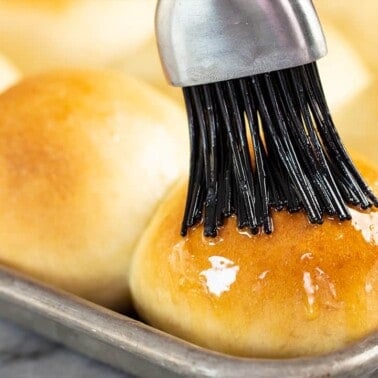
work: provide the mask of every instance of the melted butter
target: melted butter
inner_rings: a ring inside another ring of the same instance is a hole
[[[305,252],[301,257],[300,259],[303,261],[306,260],[312,260],[314,257],[312,253],[310,252]]]
[[[238,228],[237,230],[239,234],[245,236],[249,238],[255,237],[257,235],[253,235],[249,230],[245,229],[240,229]]]
[[[263,345],[277,346],[276,355],[301,354],[323,352],[360,338],[378,327],[378,247],[375,231],[378,227],[376,209],[354,213],[353,221],[342,221],[326,219],[323,225],[310,225],[305,215],[300,213],[272,212],[276,232],[270,235],[263,234],[256,236],[237,228],[236,218],[232,217],[226,220],[216,239],[203,237],[203,225],[190,229],[186,238],[179,237],[179,225],[187,187],[181,186],[179,193],[169,204],[161,215],[165,222],[158,226],[170,231],[163,237],[158,232],[151,242],[155,254],[147,259],[160,269],[158,276],[154,270],[152,287],[167,286],[174,303],[185,303],[185,315],[192,308],[193,317],[199,314],[195,321],[198,332],[191,340],[201,345],[208,346],[207,332],[200,327],[206,317],[206,329],[213,329],[217,340],[215,349],[227,352],[230,344],[219,346],[218,335],[237,340],[233,345],[232,353],[240,355],[251,355],[251,350],[244,349],[242,340],[249,340],[254,334],[259,339],[253,350],[253,355],[266,356]],[[281,351],[280,344],[287,352]],[[177,332],[181,334],[181,324]],[[193,323],[189,328],[193,330]]]
[[[269,272],[269,270],[265,270],[267,271],[264,271],[258,275],[258,279],[261,280],[267,279],[266,278]]]
[[[183,238],[173,246],[171,253],[168,256],[168,262],[171,268],[175,273],[179,275],[177,282],[181,286],[185,285],[187,281],[191,279],[190,275],[187,271],[187,266],[190,265],[191,257],[186,245],[187,238]]]
[[[303,271],[303,285],[307,298],[307,309],[309,316],[313,316],[315,312],[315,306],[314,308],[315,302],[315,292],[320,288],[316,285],[314,285],[310,272],[305,271],[304,273]]]
[[[219,236],[219,235],[215,237],[207,237],[203,235],[202,236],[202,242],[207,245],[210,246],[214,246],[219,244],[223,242],[224,241],[223,237]]]
[[[364,239],[368,242],[373,244],[378,245],[378,212],[360,212],[353,209],[349,209],[352,215],[352,226],[358,231],[360,231]]]
[[[204,276],[206,281],[205,284],[208,291],[218,297],[225,292],[229,291],[231,286],[236,280],[237,274],[240,268],[233,261],[221,256],[212,256],[208,259],[212,267],[201,272],[200,271],[200,276]]]
[[[328,275],[319,268],[316,268],[316,270],[319,275],[320,279],[324,280],[327,283],[329,291],[334,299],[337,299],[337,294],[336,289],[334,284],[330,279],[329,275]]]
[[[273,235],[263,235],[255,236],[238,229],[234,218],[230,218],[215,240],[201,236],[204,228],[200,227],[190,233],[185,247],[192,251],[199,263],[197,267],[199,280],[210,296],[216,297],[225,302],[217,308],[218,316],[234,311],[231,306],[240,307],[250,319],[260,318],[274,302],[277,306],[284,322],[293,317],[299,325],[306,320],[324,322],[327,317],[337,313],[340,324],[347,324],[352,334],[359,334],[366,326],[367,303],[364,296],[377,290],[376,285],[367,281],[373,268],[372,264],[377,258],[376,228],[375,223],[378,218],[378,212],[358,212],[358,219],[354,218],[351,222],[340,222],[336,220],[327,220],[323,226],[308,225],[303,214],[276,213],[275,219],[276,231]],[[302,303],[302,308],[290,309],[292,303]],[[286,331],[274,330],[279,333]]]
[[[304,293],[306,314],[309,320],[316,319],[320,314],[321,308],[336,309],[341,309],[342,303],[338,297],[335,284],[329,275],[318,266],[305,266],[303,269],[303,289]],[[314,256],[310,253],[306,253],[301,256],[301,261],[310,261],[314,259]],[[315,263],[320,264],[320,261],[315,261]]]
[[[373,285],[369,282],[368,281],[365,285],[365,290],[367,294],[371,293],[373,290]]]

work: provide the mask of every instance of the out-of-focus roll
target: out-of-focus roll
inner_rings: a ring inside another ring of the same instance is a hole
[[[350,0],[316,0],[314,3],[321,17],[326,17],[333,26],[339,30],[354,48],[368,67],[378,74],[378,51],[375,47],[378,40],[378,29],[376,24],[378,16],[378,2],[375,0],[366,0],[362,1]],[[346,61],[340,60],[341,67]]]
[[[373,79],[372,74],[369,70],[367,64],[358,53],[354,45],[348,39],[345,35],[334,27],[333,23],[325,19],[322,23],[327,41],[328,49],[328,54],[323,58],[318,61],[319,68],[328,104],[332,112],[339,110],[368,87]],[[343,124],[340,124],[339,128],[343,128]]]
[[[7,89],[14,84],[19,80],[21,75],[19,71],[7,58],[0,54],[0,93]]]
[[[184,108],[184,100],[181,88],[169,85],[164,75],[159,56],[156,39],[154,36],[148,42],[141,46],[131,55],[125,59],[121,59],[115,66],[116,69],[129,75],[135,76],[147,82],[174,100]]]
[[[186,170],[188,145],[185,114],[173,103],[146,85],[121,75],[104,72],[71,70],[42,74],[23,81],[0,96],[0,262],[90,300],[114,309],[126,309],[129,303],[128,273],[130,256],[137,241],[163,195],[174,180]]]
[[[185,202],[186,186],[182,181],[168,196],[158,210],[141,240],[131,265],[131,292],[139,315],[151,325],[199,345],[222,352],[240,356],[278,358],[321,354],[343,347],[378,329],[378,212],[374,210],[362,212],[351,208],[353,220],[343,223],[327,219],[323,225],[310,225],[303,213],[290,214],[285,211],[273,213],[275,232],[271,235],[253,236],[237,229],[235,218],[229,219],[216,239],[204,238],[202,225],[192,229],[186,237],[180,237],[180,223]],[[370,184],[378,191],[378,169],[361,162],[359,166]]]
[[[353,98],[336,112],[334,114],[334,118],[335,122],[338,127],[343,140],[348,147],[365,155],[374,162],[378,162],[378,150],[377,146],[378,134],[378,127],[376,127],[378,120],[378,108],[377,104],[378,94],[378,76],[377,79],[373,82],[363,91]]]
[[[41,71],[52,67],[75,66],[90,66],[94,67],[103,66],[128,55],[153,36],[154,21],[153,23],[155,0],[11,0],[0,0],[0,45],[2,50],[26,73]]]
[[[374,47],[378,39],[378,30],[375,24],[378,16],[378,2],[374,0],[367,0],[363,2],[352,0],[316,0],[314,2],[325,30],[326,37],[329,45],[329,55],[318,62],[324,78],[326,96],[330,99],[331,107],[335,122],[345,144],[354,150],[359,151],[373,161],[378,162],[378,152],[376,145],[378,134],[377,128],[378,112],[376,101],[378,90],[378,56],[377,51]],[[332,103],[332,99],[339,100],[336,105]]]

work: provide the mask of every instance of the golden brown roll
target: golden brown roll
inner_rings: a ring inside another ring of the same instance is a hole
[[[235,220],[231,217],[216,239],[203,238],[203,226],[196,227],[184,238],[180,236],[180,226],[187,186],[182,181],[169,194],[159,208],[140,242],[132,261],[130,278],[132,296],[139,314],[147,322],[160,329],[207,348],[235,355],[254,357],[287,357],[319,354],[337,349],[378,329],[378,214],[376,210],[361,212],[352,208],[353,221],[343,223],[329,219],[321,226],[310,225],[305,215],[300,213],[290,215],[286,212],[274,213],[275,232],[271,235],[252,236],[237,229]],[[361,162],[359,166],[374,189],[378,191],[378,169]]]
[[[126,56],[131,53],[153,36],[155,0],[4,0],[0,0],[0,21],[1,49],[26,73],[33,73],[52,68],[69,66],[94,67],[101,67]]]
[[[93,301],[112,308],[126,308],[129,300],[128,277],[129,260],[135,244],[161,198],[172,183],[186,167],[187,157],[186,116],[172,103],[145,85],[123,76],[106,72],[72,70],[47,73],[27,79],[0,96],[0,262]]]

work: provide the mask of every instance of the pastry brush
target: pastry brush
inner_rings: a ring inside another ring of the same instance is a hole
[[[203,221],[205,236],[215,236],[227,217],[236,215],[238,227],[249,229],[254,235],[262,231],[269,234],[273,231],[271,211],[285,209],[290,212],[304,211],[311,223],[321,224],[325,216],[344,220],[352,218],[347,205],[359,206],[364,209],[378,204],[377,198],[364,181],[351,160],[334,125],[323,90],[316,63],[328,51],[318,17],[311,0],[159,0],[156,14],[156,29],[159,52],[165,74],[172,85],[182,87],[188,116],[191,150],[188,191],[181,232],[183,236],[191,226]]]

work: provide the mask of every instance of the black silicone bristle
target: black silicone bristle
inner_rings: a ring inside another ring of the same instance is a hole
[[[203,220],[205,236],[216,236],[218,229],[229,215],[236,215],[238,227],[248,229],[255,234],[261,231],[269,234],[274,230],[270,211],[285,209],[290,212],[305,211],[311,223],[322,224],[324,216],[336,217],[341,220],[350,219],[348,205],[359,206],[364,209],[373,206],[378,206],[378,199],[362,178],[347,153],[336,130],[326,102],[316,64],[312,63],[303,66],[224,82],[183,88],[189,123],[191,155],[188,193],[181,233],[186,235],[188,228]]]

